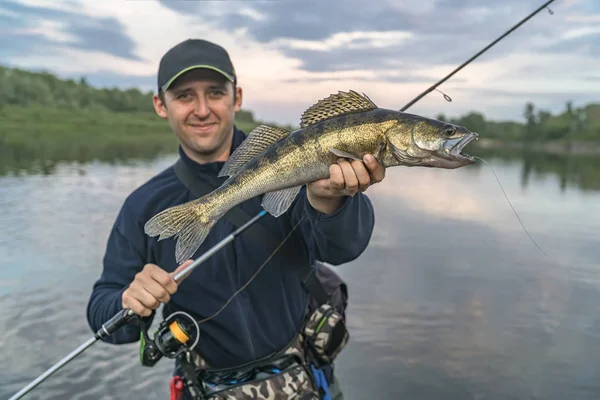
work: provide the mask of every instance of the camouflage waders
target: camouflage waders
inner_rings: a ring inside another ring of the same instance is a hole
[[[318,386],[311,367],[319,368],[331,364],[348,342],[349,336],[344,322],[347,294],[346,286],[342,283],[329,292],[329,300],[322,304],[311,298],[307,315],[299,331],[285,348],[269,357],[234,368],[226,369],[216,369],[211,367],[201,355],[194,351],[186,354],[181,363],[186,385],[194,398],[200,400],[230,400],[239,399],[256,400],[260,399],[269,400],[320,400],[324,393]],[[317,269],[316,277],[327,285],[333,281],[337,282],[337,275],[326,267]],[[343,396],[335,379],[331,394],[332,400],[342,400]]]

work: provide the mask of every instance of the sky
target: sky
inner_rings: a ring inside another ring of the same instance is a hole
[[[297,125],[304,110],[319,100],[339,91],[355,90],[366,94],[380,107],[399,109],[498,37],[544,2],[535,0],[230,0],[1,0],[0,8],[0,65],[50,71],[61,77],[85,77],[95,86],[137,87],[145,91],[155,89],[159,59],[170,47],[188,38],[201,38],[213,41],[225,47],[233,60],[244,95],[243,106],[264,121]],[[445,115],[455,117],[471,111],[481,112],[489,119],[523,121],[523,109],[527,101],[554,113],[563,111],[568,100],[576,106],[600,100],[600,0],[556,0],[550,6],[553,13],[543,10],[438,88],[453,99],[449,103],[438,91],[430,93],[406,111],[427,116]]]

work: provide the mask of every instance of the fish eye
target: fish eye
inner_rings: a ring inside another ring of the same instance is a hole
[[[449,124],[448,124],[446,125],[445,125],[443,129],[444,129],[445,134],[449,136],[452,136],[455,132],[456,131],[454,126]]]

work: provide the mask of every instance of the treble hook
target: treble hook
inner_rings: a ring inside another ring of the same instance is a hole
[[[549,14],[552,15],[555,13],[550,9],[550,7],[548,6],[546,7]]]

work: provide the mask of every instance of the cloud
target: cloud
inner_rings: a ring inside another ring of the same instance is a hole
[[[282,82],[291,83],[308,83],[335,82],[345,82],[350,78],[355,81],[366,82],[377,82],[400,83],[431,83],[433,77],[424,75],[396,74],[386,71],[374,71],[370,73],[367,71],[363,74],[352,71],[348,74],[335,74],[338,76],[331,76],[328,74],[322,77],[318,74],[303,78],[290,78],[282,80]],[[457,78],[454,82],[466,82],[466,79],[462,78]]]
[[[301,61],[301,69],[314,72],[362,69],[375,69],[400,62],[407,68],[415,68],[433,63],[459,63],[486,45],[510,26],[509,21],[516,23],[515,15],[525,15],[533,9],[533,5],[519,0],[510,0],[483,5],[480,1],[468,0],[426,0],[402,2],[387,0],[372,1],[367,8],[362,0],[338,1],[285,1],[247,2],[244,11],[232,11],[228,2],[215,2],[206,7],[206,2],[177,2],[161,0],[162,4],[185,15],[191,13],[209,16],[216,26],[222,26],[228,29],[244,29],[245,33],[260,43],[278,50],[285,55]],[[536,20],[529,22],[528,29],[549,32],[553,25]],[[486,55],[487,60],[502,57],[504,52],[500,50]]]
[[[99,51],[117,57],[135,60],[141,60],[134,52],[135,44],[124,32],[122,24],[114,18],[108,17],[94,17],[76,11],[57,8],[52,6],[30,5],[8,0],[0,3],[0,20],[3,39],[2,54],[7,55],[18,55],[30,52],[34,46],[36,52],[51,54],[53,45],[66,48]],[[23,42],[28,46],[22,46]]]
[[[584,55],[591,55],[597,58],[600,58],[600,28],[595,25],[589,25],[567,31],[559,40],[541,48],[542,52],[549,53],[556,55],[560,54],[561,56],[577,54]]]
[[[296,124],[302,112],[317,101],[339,90],[354,90],[365,93],[382,107],[398,109],[462,63],[540,5],[538,0],[508,0],[501,2],[484,2],[473,0],[371,0],[366,8],[363,0],[249,1],[193,1],[153,0],[137,1],[108,0],[98,1],[9,0],[0,3],[0,33],[5,40],[0,47],[0,63],[32,69],[46,69],[64,77],[87,76],[91,84],[154,89],[159,59],[168,48],[190,37],[205,38],[226,47],[234,62],[244,93],[244,107],[253,110],[257,117],[274,122]],[[443,113],[452,117],[475,109],[494,119],[521,119],[523,103],[531,99],[547,108],[562,108],[567,99],[577,103],[594,97],[600,89],[597,77],[599,2],[591,0],[562,0],[551,5],[554,16],[544,10],[438,88],[452,97],[452,102],[446,102],[439,93],[432,93],[421,99],[410,111],[432,116]]]
[[[364,7],[364,2],[357,0],[350,0],[342,2],[313,0],[297,1],[266,1],[246,2],[245,7],[239,10],[231,10],[231,5],[226,2],[210,2],[207,7],[206,2],[174,2],[167,0],[161,0],[161,3],[183,14],[193,12],[208,16],[226,29],[238,29],[242,27],[248,27],[248,34],[261,43],[267,43],[280,38],[285,38],[307,40],[319,40],[343,31],[372,31],[374,19],[378,21],[378,31],[396,30],[400,27],[410,25],[410,14],[405,11],[390,8],[386,1],[372,2],[368,7]]]

